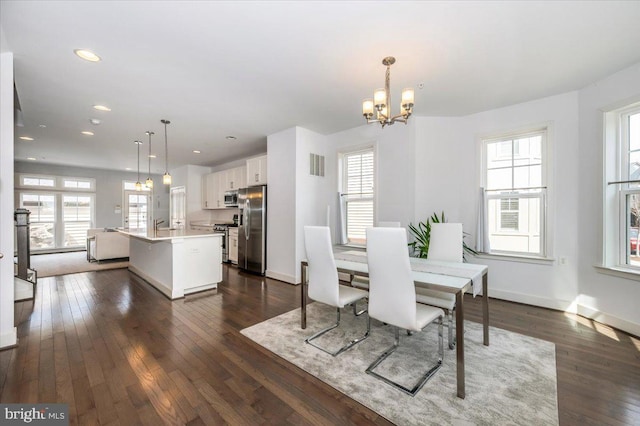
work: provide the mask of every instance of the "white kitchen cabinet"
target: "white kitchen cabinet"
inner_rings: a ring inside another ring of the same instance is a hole
[[[238,227],[229,227],[229,238],[228,257],[230,262],[234,264],[238,263]]]
[[[236,190],[246,187],[246,165],[241,167],[234,168],[223,172],[219,172],[225,174],[225,191]]]
[[[267,156],[266,155],[259,157],[251,158],[247,160],[247,173],[246,177],[247,181],[247,186],[263,185],[267,184]]]
[[[202,195],[202,209],[213,209],[217,202],[218,185],[215,177],[215,173],[211,173],[203,176]]]

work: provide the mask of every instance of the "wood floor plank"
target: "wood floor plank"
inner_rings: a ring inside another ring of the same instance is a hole
[[[65,402],[69,404],[70,424],[133,425],[183,424],[194,425],[243,424],[325,424],[388,425],[387,420],[241,335],[241,329],[299,307],[300,288],[224,266],[224,280],[217,290],[203,292],[172,301],[125,269],[50,277],[39,280],[34,301],[16,302],[14,314],[19,338],[18,347],[0,353],[0,402]],[[556,345],[559,417],[560,425],[640,425],[640,338],[573,314],[492,299],[490,303],[491,325],[549,341]],[[465,299],[465,318],[471,321],[482,322],[482,296]]]

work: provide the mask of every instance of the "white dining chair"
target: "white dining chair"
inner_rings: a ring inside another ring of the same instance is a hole
[[[452,262],[463,262],[463,229],[461,223],[433,223],[431,226],[428,259]],[[419,303],[438,307],[444,310],[447,315],[448,339],[448,345],[451,350],[455,347],[455,337],[453,334],[453,314],[455,307],[455,295],[450,293],[443,292],[436,290],[422,288],[418,287],[416,290],[416,298]]]
[[[358,276],[354,276],[351,281],[351,285],[354,287],[368,290],[369,286],[369,279],[365,277]],[[397,221],[380,221],[377,223],[377,227],[384,227],[399,228],[401,225],[401,223]]]
[[[309,298],[336,308],[337,314],[337,320],[335,324],[322,330],[307,338],[305,342],[333,356],[338,355],[369,336],[370,330],[370,319],[367,315],[367,328],[364,336],[354,339],[336,351],[331,351],[316,344],[313,340],[332,330],[340,325],[340,309],[349,305],[353,306],[354,315],[364,314],[366,310],[357,313],[356,302],[368,298],[368,291],[340,285],[336,266],[333,254],[329,227],[323,226],[304,226],[304,232],[308,266],[308,294]]]
[[[367,228],[367,258],[370,283],[369,298],[369,316],[389,325],[394,326],[395,338],[393,346],[386,350],[366,369],[366,373],[378,378],[412,396],[416,394],[442,365],[444,355],[443,346],[443,310],[435,307],[416,303],[416,293],[407,248],[407,242],[406,231],[401,228]],[[374,369],[399,347],[399,328],[414,332],[420,331],[433,322],[438,322],[438,361],[423,374],[412,388],[406,387],[389,378],[376,373]]]

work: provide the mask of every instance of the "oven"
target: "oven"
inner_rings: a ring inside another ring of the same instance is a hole
[[[222,263],[229,263],[229,258],[228,256],[229,252],[229,234],[228,230],[229,226],[228,224],[216,224],[212,227],[214,231],[222,233]]]

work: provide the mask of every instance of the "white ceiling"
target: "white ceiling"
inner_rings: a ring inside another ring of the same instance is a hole
[[[168,128],[170,168],[185,164],[214,165],[266,151],[266,136],[296,125],[327,134],[362,125],[361,101],[384,83],[383,57],[393,55],[397,60],[391,71],[392,106],[395,113],[402,87],[416,88],[415,116],[459,116],[578,89],[640,60],[640,1],[418,2],[349,1],[303,2],[71,1],[1,1],[2,51],[14,51],[16,85],[24,119],[24,127],[16,129],[15,156],[18,161],[32,156],[42,162],[111,169],[136,168],[135,139],[147,140],[144,131],[154,130],[153,152],[158,154],[151,167],[157,172],[164,172],[164,135],[160,118],[172,120]],[[72,51],[78,48],[92,49],[103,61],[93,64],[77,58]],[[94,103],[112,107],[111,113],[92,110]],[[103,120],[98,127],[89,123],[90,117]],[[83,130],[95,131],[94,137],[80,135]],[[20,141],[19,136],[33,136],[33,142]],[[224,139],[229,134],[238,137],[234,142]]]

